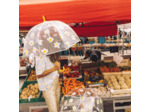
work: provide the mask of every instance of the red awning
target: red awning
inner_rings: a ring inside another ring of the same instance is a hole
[[[131,19],[131,0],[41,0],[20,0],[19,3],[19,27],[30,27],[40,23],[43,22],[42,16],[44,15],[46,19],[46,20],[50,21],[51,20],[58,20],[62,21],[66,23],[71,23],[90,22],[99,22],[97,21],[106,22],[110,22],[121,21],[119,22],[126,21],[130,21]]]

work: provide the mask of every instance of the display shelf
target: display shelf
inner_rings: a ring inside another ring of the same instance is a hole
[[[130,104],[131,106],[131,99],[126,99],[124,100],[113,100],[113,108],[114,112],[116,112],[116,110],[118,110],[125,109],[123,110],[131,108]],[[121,106],[116,106],[116,104],[121,104]],[[125,103],[126,103],[126,104],[125,105]]]

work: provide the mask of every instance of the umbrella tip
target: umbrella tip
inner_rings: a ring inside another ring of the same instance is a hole
[[[43,20],[45,23],[46,19],[45,21],[45,16],[43,16]]]

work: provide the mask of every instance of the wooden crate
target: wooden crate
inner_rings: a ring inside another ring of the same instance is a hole
[[[124,76],[129,75],[131,78],[131,71],[122,71],[122,75]]]
[[[130,59],[123,59],[123,61],[117,66],[122,66],[120,67],[127,66],[131,66],[131,62]]]
[[[131,108],[127,108],[129,109],[125,109],[125,112],[131,112]]]
[[[92,68],[99,67],[97,63],[81,63],[80,68],[81,70],[86,69]]]
[[[104,79],[111,76],[116,76],[121,75],[122,77],[122,72],[103,72]]]
[[[113,97],[118,97],[131,96],[131,89],[127,89],[115,90],[110,89],[110,96]]]
[[[120,97],[127,96],[131,96],[131,89],[125,89],[115,90],[108,88],[110,90],[111,96],[112,97]],[[131,76],[131,72],[130,71],[126,71],[124,72],[113,72],[103,73],[104,79],[105,79],[111,76],[119,76],[117,75],[123,76],[127,75]]]

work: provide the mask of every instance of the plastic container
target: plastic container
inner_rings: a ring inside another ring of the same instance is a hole
[[[104,44],[106,42],[105,37],[98,37],[98,43]]]

